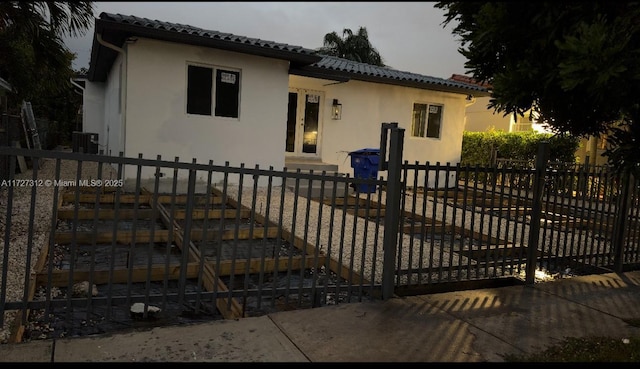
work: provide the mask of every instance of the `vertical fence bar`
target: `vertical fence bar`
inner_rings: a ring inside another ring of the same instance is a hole
[[[120,202],[122,187],[118,186],[115,193],[114,200],[114,223],[112,229],[112,238],[109,263],[109,270],[107,298],[106,317],[108,320],[111,316],[112,310],[113,284],[115,269],[115,253],[117,242],[117,237]],[[117,176],[118,179],[123,179],[123,163],[118,163]],[[125,153],[120,152],[118,157],[122,158]]]
[[[104,187],[104,183],[102,180],[103,162],[99,162],[97,175],[99,186],[94,188],[96,194],[94,202],[94,206],[93,229],[91,243],[91,259],[89,267],[89,276],[88,280],[89,284],[89,292],[87,296],[86,317],[88,322],[93,311],[92,307],[92,303],[95,267],[96,252],[97,246],[97,238],[100,203],[100,196]]]
[[[230,165],[229,161],[225,161],[225,165],[223,178],[222,199],[221,214],[219,228],[216,245],[216,257],[214,275],[213,288],[212,303],[216,305],[215,301],[216,301],[218,294],[220,274],[220,269],[224,237],[226,213],[228,198],[227,192],[228,192],[229,177]]]
[[[318,199],[318,218],[316,228],[315,243],[313,261],[312,289],[311,293],[312,303],[311,307],[318,307],[322,304],[319,291],[317,288],[317,284],[319,281],[319,261],[320,249],[322,245],[320,241],[322,226],[322,219],[327,173],[323,170],[321,174],[322,176],[320,184],[320,191]],[[337,187],[337,183],[333,182],[333,188]]]
[[[4,316],[5,308],[4,310],[7,294],[7,285],[8,267],[11,233],[11,222],[13,199],[13,183],[15,176],[15,170],[17,157],[13,155],[9,155],[8,159],[10,163],[9,165],[8,182],[9,184],[7,192],[7,202],[5,219],[4,240],[3,261],[2,276],[0,290],[0,326],[4,325]]]
[[[298,307],[302,307],[302,300],[303,294],[302,290],[304,283],[304,276],[306,265],[306,260],[307,254],[306,254],[308,242],[309,224],[310,213],[311,205],[311,201],[313,185],[313,179],[314,178],[310,177],[307,182],[308,184],[306,200],[306,206],[304,216],[305,220],[304,225],[304,230],[302,250],[301,260],[299,281],[298,286]],[[308,171],[311,177],[314,173],[313,170]]]
[[[34,164],[32,170],[32,175],[33,183],[31,187],[31,194],[29,216],[28,229],[29,231],[27,243],[27,249],[25,270],[25,274],[22,316],[22,324],[25,325],[27,321],[27,315],[29,295],[31,274],[31,265],[33,241],[34,230],[33,232],[34,223],[36,198],[37,182],[37,176],[39,165]],[[32,156],[32,162],[37,163],[40,159]]]
[[[263,225],[263,236],[262,241],[263,245],[261,254],[261,258],[257,290],[258,288],[257,309],[261,309],[262,303],[262,291],[264,283],[266,252],[268,244],[268,231],[271,223],[270,218],[271,199],[273,188],[273,173],[274,169],[271,165],[269,168],[268,182],[266,192],[266,205],[264,217],[265,221]],[[284,187],[284,178],[283,180],[283,189]],[[275,265],[273,269],[277,269]]]
[[[143,153],[139,153],[136,175],[136,179],[134,199],[133,217],[131,231],[131,239],[129,243],[129,247],[127,259],[127,293],[126,302],[127,306],[131,306],[131,300],[133,280],[133,271],[135,264],[135,252],[137,240],[136,241],[138,217],[140,202],[141,177],[142,173],[142,166],[140,161],[143,157]],[[143,308],[146,310],[146,306]]]
[[[278,284],[279,263],[279,257],[281,249],[284,244],[282,243],[283,237],[283,220],[285,199],[286,191],[287,191],[286,184],[288,178],[287,175],[287,170],[286,166],[283,170],[283,182],[281,188],[280,195],[279,210],[277,232],[277,240],[278,244],[277,247],[274,247],[274,252],[272,256],[274,259],[274,264],[272,290],[271,307],[274,308],[277,294],[276,293],[276,289]]]
[[[239,232],[242,208],[242,198],[244,178],[244,168],[245,164],[241,162],[240,167],[241,170],[239,174],[238,187],[236,214],[234,229],[234,235],[232,251],[232,255],[228,289],[227,310],[231,310],[231,305],[233,298],[233,292],[235,288],[234,282],[235,276],[237,257],[237,253],[239,245]]]
[[[179,280],[179,287],[178,302],[181,306],[184,301],[184,294],[186,290],[187,282],[187,268],[190,257],[191,232],[192,230],[192,217],[194,206],[194,200],[196,176],[196,169],[189,169],[186,206],[185,215],[185,222],[184,231],[182,239],[182,256]],[[196,164],[196,158],[192,158],[192,163]]]
[[[53,188],[52,214],[51,221],[49,239],[48,265],[47,270],[47,275],[51,276],[53,272],[54,259],[56,243],[55,242],[55,238],[57,223],[57,217],[59,193],[59,186],[54,185]],[[46,301],[44,319],[46,323],[50,323],[50,316],[51,306],[50,306],[52,290],[52,282],[51,278],[47,278],[46,295]],[[61,159],[56,159],[54,179],[53,183],[57,183],[60,178],[61,164]],[[2,304],[0,304],[0,325],[1,327],[2,308]]]
[[[337,186],[338,173],[334,173],[334,185],[332,189],[330,210],[330,217],[328,235],[326,256],[324,268],[325,277],[325,281],[323,291],[323,303],[326,303],[331,274],[330,263],[332,255],[332,244],[334,228],[335,212],[336,208]],[[345,194],[342,198],[344,204],[348,199],[348,194]],[[348,191],[348,183],[344,182],[345,191]]]
[[[156,220],[158,216],[158,197],[160,174],[160,166],[156,164],[154,179],[154,185],[152,197],[150,204],[152,213],[150,227],[150,237],[147,249],[147,273],[145,287],[143,316],[146,320],[148,313],[149,299],[151,288],[151,280],[152,278],[151,273],[153,265],[153,251],[155,243],[155,230]],[[161,161],[161,155],[157,155],[157,162]]]
[[[464,170],[464,177],[462,195],[462,205],[461,203],[462,214],[460,223],[460,227],[463,229],[466,228],[466,215],[468,211],[467,206],[467,201],[469,185],[469,169],[468,165],[465,165]],[[467,236],[463,233],[460,237],[458,257],[458,281],[462,280],[463,271],[463,253]],[[466,277],[469,278],[471,256],[468,252],[467,257],[468,265],[466,271]],[[455,232],[456,223],[455,218],[452,227],[453,227],[452,231]],[[472,239],[469,237],[469,250],[471,247]],[[473,216],[473,213],[470,215]]]
[[[384,249],[383,275],[382,282],[383,286],[382,291],[382,296],[385,301],[394,295],[394,282],[396,250],[398,239],[398,231],[400,215],[401,176],[401,170],[404,130],[405,129],[397,128],[391,129],[390,139],[389,158],[388,177],[387,194],[385,208],[385,217],[383,245]]]
[[[548,142],[540,142],[536,159],[536,166],[534,179],[533,198],[531,220],[529,230],[529,238],[528,243],[525,280],[527,284],[533,284],[535,281],[536,262],[538,250],[539,235],[542,204],[542,197],[544,193],[544,178],[549,152],[549,146]]]
[[[205,196],[204,218],[202,224],[202,237],[201,237],[199,250],[200,258],[198,267],[197,290],[197,294],[195,304],[195,312],[198,313],[202,304],[202,299],[201,295],[203,290],[205,290],[203,274],[204,274],[205,256],[204,250],[208,244],[208,233],[211,204],[212,190],[213,164],[213,160],[209,160],[207,172],[207,180]]]
[[[77,235],[80,192],[78,184],[81,178],[83,161],[80,159],[77,164],[76,171],[74,205],[74,209],[72,229],[72,238],[70,248],[70,254],[69,269],[67,289],[67,301],[65,313],[65,325],[64,329],[71,327],[73,312],[72,305],[74,277],[77,249]]]
[[[169,287],[169,269],[171,257],[171,248],[175,246],[173,245],[177,229],[174,225],[174,217],[176,213],[176,200],[177,184],[179,171],[176,165],[173,170],[170,206],[170,210],[168,216],[168,229],[169,229],[165,252],[165,270],[163,282],[163,290],[162,311],[166,310],[167,300],[167,294]],[[179,157],[174,157],[174,162],[179,163]]]
[[[245,260],[245,273],[243,293],[242,316],[245,317],[247,303],[249,284],[251,276],[250,273],[252,259],[253,243],[255,242],[254,231],[256,221],[255,220],[257,198],[259,177],[259,165],[255,164],[255,171],[252,177],[253,179],[252,195],[250,211],[249,230],[249,240],[247,256]]]
[[[622,190],[618,200],[618,205],[616,208],[616,221],[614,227],[612,248],[614,253],[614,260],[613,264],[615,272],[621,273],[623,271],[624,261],[625,242],[624,242],[628,217],[629,209],[631,205],[631,187],[635,182],[633,176],[629,170],[625,170],[622,175]]]
[[[242,316],[245,317],[247,303],[249,284],[251,276],[250,274],[252,259],[253,243],[256,242],[254,235],[256,207],[258,189],[259,175],[259,165],[255,164],[255,171],[252,177],[253,181],[251,204],[249,226],[249,240],[247,256],[245,260],[244,283],[243,293]]]
[[[401,178],[402,184],[401,189],[400,210],[403,215],[404,214],[406,207],[407,179],[408,175],[408,161],[404,161],[402,168],[402,173]],[[404,244],[404,236],[405,232],[404,225],[404,221],[400,223],[403,226],[399,228],[399,241],[397,246],[396,257],[397,258],[396,263],[398,269],[402,270],[404,252],[403,248]],[[396,285],[400,285],[401,274],[399,272],[396,277]],[[407,274],[407,279],[410,279],[410,274]],[[408,268],[408,272],[410,273],[412,269]]]

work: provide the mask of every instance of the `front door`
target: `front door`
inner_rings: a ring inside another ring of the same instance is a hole
[[[288,112],[286,138],[286,152],[287,156],[300,157],[320,157],[320,148],[321,110],[323,95],[320,91],[316,91],[299,89],[292,89],[289,93]]]

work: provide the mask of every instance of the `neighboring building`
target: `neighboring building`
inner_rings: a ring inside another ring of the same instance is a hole
[[[352,172],[348,152],[379,146],[381,122],[396,122],[405,129],[404,160],[459,163],[466,101],[468,96],[488,96],[487,89],[471,84],[437,78],[320,55],[311,49],[132,16],[102,13],[96,21],[91,60],[84,91],[84,131],[98,133],[101,148],[109,155],[137,156],[141,152],[148,159],[160,154],[166,161],[178,156],[183,162],[195,158],[202,163],[222,164],[227,160],[234,166],[244,163],[248,166],[283,168],[290,161],[303,158],[338,165],[341,172]],[[142,176],[152,177],[151,170]]]
[[[519,132],[532,130],[542,133],[553,133],[544,127],[544,125],[536,121],[535,117],[530,117],[530,111],[526,112],[523,117],[519,116],[517,118],[512,114],[505,116],[501,113],[496,113],[493,108],[488,108],[491,96],[481,96],[473,99],[466,107],[465,124],[464,131],[479,132],[486,131],[490,129],[501,130],[507,132]],[[606,136],[600,138],[594,137],[585,138],[580,141],[580,146],[575,155],[579,163],[586,163],[587,159],[590,164],[602,165],[606,163],[606,158],[602,156],[606,148]],[[492,86],[487,83],[480,83],[468,76],[457,74],[453,74],[449,80],[471,84],[486,88],[490,91]]]
[[[477,132],[486,131],[490,129],[501,130],[505,132],[517,132],[528,131],[532,129],[538,132],[548,132],[543,126],[536,121],[535,117],[530,117],[530,111],[528,111],[522,116],[515,117],[513,114],[503,115],[505,114],[495,112],[493,108],[488,108],[491,96],[483,96],[475,98],[467,104],[465,119],[465,131]],[[453,74],[449,80],[476,85],[491,90],[491,85],[485,82],[481,83],[477,82],[471,77],[465,75]]]

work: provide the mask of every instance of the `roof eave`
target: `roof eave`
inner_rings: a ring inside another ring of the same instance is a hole
[[[304,68],[290,68],[289,74],[301,76],[306,77],[317,78],[326,80],[330,80],[340,82],[348,82],[351,78],[343,75],[339,75],[335,73],[319,70],[312,70]]]
[[[362,81],[386,84],[423,89],[461,94],[468,95],[472,95],[477,97],[490,96],[490,94],[487,90],[480,88],[468,88],[453,86],[442,85],[435,83],[430,83],[400,79],[396,79],[378,76],[374,76],[331,69],[314,67],[305,67],[307,68],[296,69],[294,74],[312,76],[316,75],[323,79],[340,80],[348,81],[349,80],[358,80]]]
[[[127,24],[101,19],[96,19],[94,38],[91,57],[91,69],[89,75],[89,80],[104,80],[106,73],[97,73],[93,64],[98,60],[99,53],[104,49],[113,52],[97,42],[95,34],[102,33],[102,37],[107,41],[107,39],[118,40],[122,43],[126,38],[134,36],[192,45],[201,46],[271,58],[286,60],[297,66],[308,65],[320,61],[323,57],[312,54],[304,54],[290,51],[228,41],[219,39],[209,38],[192,34],[146,27],[131,24]],[[105,33],[109,33],[112,37],[108,37]]]

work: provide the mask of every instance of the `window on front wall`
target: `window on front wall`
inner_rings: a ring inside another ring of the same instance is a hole
[[[238,118],[239,114],[239,95],[240,73],[237,71],[208,67],[188,65],[187,88],[187,114],[212,115],[212,111],[216,117],[225,117]]]
[[[442,115],[443,106],[439,105],[414,103],[413,110],[413,115],[411,133],[412,137],[419,137],[440,138],[441,131]]]

